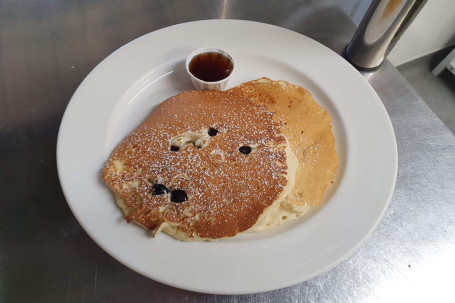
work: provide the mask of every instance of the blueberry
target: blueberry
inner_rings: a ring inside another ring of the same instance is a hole
[[[181,203],[186,201],[187,199],[187,195],[185,191],[183,190],[176,189],[171,192],[171,202],[177,203]]]
[[[249,155],[247,154],[251,153],[252,150],[250,146],[242,146],[239,148],[239,152],[240,152],[245,155]]]
[[[208,135],[211,136],[216,136],[218,132],[219,131],[213,128],[210,128],[208,131]]]
[[[167,187],[161,184],[153,184],[152,189],[152,195],[162,195],[166,193],[167,191]]]
[[[179,147],[174,145],[171,145],[170,150],[175,152],[178,151],[179,151]]]

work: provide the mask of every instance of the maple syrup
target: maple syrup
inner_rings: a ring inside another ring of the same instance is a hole
[[[233,67],[233,63],[231,59],[224,55],[220,53],[214,52],[207,52],[196,55],[190,62],[189,65],[189,71],[197,78],[206,82],[216,82],[222,80],[226,78],[232,73]]]

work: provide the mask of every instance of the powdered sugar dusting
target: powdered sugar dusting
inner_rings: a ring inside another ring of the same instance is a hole
[[[286,140],[273,120],[273,113],[265,111],[264,107],[259,106],[228,93],[216,91],[195,91],[181,94],[167,100],[161,104],[145,123],[123,141],[111,156],[104,171],[105,181],[132,209],[128,219],[135,221],[148,228],[154,229],[164,222],[176,226],[189,237],[216,238],[232,236],[253,226],[263,210],[274,202],[287,183],[286,148]],[[153,182],[165,185],[170,191],[177,189],[185,190],[189,199],[183,203],[170,203],[169,194],[155,196],[150,194]],[[192,134],[191,140],[185,142],[185,146],[177,151],[171,151],[171,145],[176,143],[175,138],[185,138],[186,133]],[[245,155],[238,151],[241,146],[252,146],[251,154]],[[116,170],[114,164],[121,160],[124,166],[121,174]],[[219,132],[214,136],[207,136],[208,128],[214,128]],[[139,185],[137,187],[121,186],[126,182]],[[194,144],[198,140],[205,140],[204,144]]]

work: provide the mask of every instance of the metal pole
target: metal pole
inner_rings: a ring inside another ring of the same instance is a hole
[[[428,0],[373,0],[352,39],[344,50],[343,56],[354,66],[359,70],[366,71],[373,71],[379,68],[405,30],[414,19],[418,13]]]

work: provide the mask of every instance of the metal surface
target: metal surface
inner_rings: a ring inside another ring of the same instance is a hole
[[[455,74],[455,48],[432,70],[432,72],[434,76],[438,76],[442,73],[444,69],[448,68],[451,72]]]
[[[213,18],[247,19],[274,24],[300,32],[340,52],[352,36],[355,26],[333,2],[328,0],[300,1],[195,1],[43,1],[31,2],[19,1],[0,1],[0,293],[0,302],[218,302],[365,302],[454,301],[451,278],[455,269],[455,181],[455,138],[414,92],[393,66],[386,62],[376,73],[364,75],[378,93],[390,114],[397,138],[399,157],[398,179],[392,201],[381,223],[368,240],[347,260],[332,270],[316,278],[282,290],[242,296],[218,296],[194,293],[169,287],[143,277],[118,263],[94,243],[81,228],[70,212],[59,186],[55,161],[55,149],[58,128],[65,108],[76,88],[91,69],[114,50],[133,39],[156,29],[182,22]]]
[[[351,63],[360,70],[372,70],[376,69],[381,65],[404,31],[414,19],[427,0],[374,0],[371,4],[355,33],[351,41],[346,48],[344,56]]]

